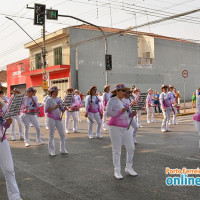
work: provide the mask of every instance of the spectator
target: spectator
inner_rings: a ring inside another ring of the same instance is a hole
[[[192,99],[192,109],[196,108],[195,107],[196,101],[196,94],[197,93],[193,92]]]
[[[162,112],[160,108],[159,96],[158,91],[155,90],[154,93],[153,97],[152,100],[153,98],[153,103],[155,106],[155,113],[157,113],[157,108],[158,106],[158,110],[160,114]]]

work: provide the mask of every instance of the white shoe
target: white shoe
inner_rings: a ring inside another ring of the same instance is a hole
[[[103,128],[104,131],[109,131],[105,128]]]
[[[115,178],[118,179],[123,179],[123,177],[121,173],[122,172],[116,171],[114,173]]]
[[[165,129],[161,129],[161,132],[166,132],[166,130]]]
[[[45,143],[41,140],[37,140],[36,138],[36,143],[41,144],[39,145],[43,145]]]
[[[13,141],[16,141],[16,138],[15,137],[11,137],[12,142]]]
[[[31,145],[29,143],[25,143],[25,147],[29,147]]]
[[[100,139],[103,138],[102,135],[98,135],[100,136],[95,136]]]
[[[140,125],[139,127],[141,128],[144,127]]]
[[[81,119],[78,119],[78,122],[81,122]]]
[[[147,123],[150,123],[150,121],[147,121]]]
[[[66,134],[70,134],[70,132],[68,131],[66,131]]]
[[[44,127],[48,130],[50,128],[46,127]]]
[[[154,121],[153,119],[152,123],[156,123],[155,119]]]
[[[66,150],[64,151],[60,151],[62,155],[63,154],[68,154],[68,151]]]
[[[89,139],[93,139],[93,136],[89,136]]]
[[[125,170],[125,172],[130,174],[132,176],[137,176],[137,174],[132,167],[126,167]]]
[[[32,123],[31,125],[30,123],[30,127],[33,127]]]
[[[138,143],[136,139],[134,140],[134,144],[137,144]]]
[[[54,153],[50,153],[50,156],[56,156],[55,151]]]

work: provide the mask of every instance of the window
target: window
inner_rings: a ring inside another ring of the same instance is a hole
[[[41,53],[37,53],[39,54],[35,54],[35,69],[41,69],[42,67],[42,62]]]
[[[154,60],[154,38],[149,36],[140,35],[139,37],[138,35],[138,64],[141,65],[152,65]]]
[[[54,51],[54,64],[57,65],[61,65],[62,63],[62,47],[57,47],[59,48],[55,48]]]

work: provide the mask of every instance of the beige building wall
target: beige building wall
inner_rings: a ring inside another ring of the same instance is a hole
[[[141,58],[154,58],[154,38],[150,36],[140,35],[142,36],[138,36],[138,57]]]
[[[62,29],[58,31],[57,31],[46,36],[46,49],[47,53],[46,57],[47,63],[47,67],[53,66],[55,65],[54,60],[54,49],[58,47],[62,46],[62,52],[63,58],[62,56],[63,65],[70,65],[70,58],[69,33],[68,29]],[[32,43],[25,44],[25,48],[28,48],[29,50],[30,62],[30,70],[34,70],[36,69],[35,60],[35,55],[39,53],[41,53],[41,48],[39,48],[34,42],[30,42]],[[42,42],[42,38],[38,39],[36,41],[42,48],[43,43]]]

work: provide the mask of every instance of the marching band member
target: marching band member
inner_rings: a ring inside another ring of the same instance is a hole
[[[48,99],[49,97],[50,99],[49,91],[48,89],[47,94],[44,98],[43,100],[43,104],[45,107],[45,104]],[[47,113],[45,113],[45,127],[48,131],[49,128],[48,127],[47,117]]]
[[[169,129],[169,123],[172,110],[171,95],[167,92],[168,86],[163,84],[161,88],[162,93],[161,93],[159,98],[162,111],[164,119],[163,117],[163,119],[161,127],[161,132],[172,132]]]
[[[100,110],[99,100],[97,96],[96,97],[96,93],[97,89],[96,86],[92,86],[89,91],[89,95],[86,98],[85,104],[86,110],[85,118],[86,117],[87,117],[89,121],[88,132],[90,140],[91,139],[93,139],[93,132],[92,127],[93,129],[94,119],[95,119],[97,123],[97,130],[96,137],[98,138],[102,138],[101,129],[101,120],[102,114]]]
[[[17,121],[19,129],[19,138],[22,142],[24,140],[24,136],[23,132],[22,123],[20,116],[20,114],[15,117],[12,117],[12,125],[11,136],[11,140],[14,141],[16,140],[15,129],[15,120]],[[22,93],[16,88],[14,88],[11,93],[11,94],[16,95]],[[12,96],[11,95],[10,102],[12,99],[11,100]]]
[[[79,90],[75,90],[74,93],[75,103],[77,107],[78,110],[76,112],[76,120],[77,118],[77,114],[78,116],[78,122],[81,122],[80,112],[80,108],[82,104],[82,102],[79,94]]]
[[[24,97],[22,104],[22,112],[21,118],[25,128],[25,135],[24,133],[25,139],[25,146],[28,147],[30,146],[29,132],[30,122],[35,128],[37,133],[36,136],[36,142],[42,145],[43,144],[44,144],[41,138],[40,127],[38,121],[37,115],[38,111],[38,107],[39,105],[36,96],[34,96],[35,89],[32,87],[31,87],[27,89],[27,96]]]
[[[150,89],[148,89],[148,94],[146,99],[146,103],[147,117],[147,123],[153,122],[152,123],[156,122],[155,119],[155,108],[154,110],[152,95],[153,97],[153,91],[150,87]],[[152,116],[152,120],[150,120],[150,112]]]
[[[4,92],[2,89],[0,92],[0,101],[3,101],[4,102],[3,109],[7,110],[6,109],[8,105],[9,101],[9,100],[5,95],[4,97]]]
[[[106,107],[106,115],[110,117],[109,121],[108,122],[109,130],[109,134],[111,139],[112,147],[113,162],[114,168],[114,176],[118,179],[122,179],[123,177],[121,173],[121,161],[120,163],[121,155],[121,148],[122,144],[124,144],[126,148],[127,154],[126,159],[126,163],[125,172],[126,172],[133,176],[137,176],[137,174],[132,167],[133,163],[133,159],[135,147],[134,145],[132,132],[130,128],[128,128],[129,124],[130,116],[131,113],[133,118],[133,113],[129,112],[128,113],[128,108],[126,107],[122,101],[122,100],[125,96],[126,92],[130,89],[123,84],[118,84],[118,86],[117,84],[112,92],[113,96],[109,101]]]
[[[172,124],[177,125],[178,124],[176,119],[177,111],[177,106],[175,96],[174,90],[173,92],[174,86],[173,85],[169,85],[169,92],[168,92],[172,97],[171,102],[172,100],[172,109],[173,119]],[[171,117],[170,115],[170,120],[169,124],[171,124]]]
[[[193,117],[194,123],[197,131],[200,137],[200,86],[198,89],[198,97],[196,99],[196,105],[197,111]],[[200,148],[200,138],[199,140],[199,150]]]
[[[105,85],[104,88],[103,99],[103,103],[102,101],[103,105],[103,130],[106,131],[107,131],[106,122],[106,106],[109,99],[111,98],[110,85]]]
[[[143,126],[141,124],[141,114],[142,110],[138,110],[137,113],[136,117],[137,119],[137,124],[138,128],[142,128]],[[134,91],[134,96],[136,100],[140,94],[140,89],[139,88],[135,88]]]
[[[133,140],[136,145],[137,143],[136,136],[138,129],[138,127],[135,119],[134,117],[130,119],[131,123],[131,125],[133,128],[133,133],[132,131],[133,135]],[[127,91],[124,99],[123,100],[124,104],[125,102],[126,107],[129,107],[132,103],[134,100],[131,99],[130,96],[132,92],[133,91]]]
[[[13,161],[11,152],[9,144],[5,135],[3,142],[0,142],[0,166],[5,177],[7,190],[8,199],[11,200],[22,200],[20,196],[20,193],[16,181],[14,169]],[[1,100],[0,102],[0,140],[2,139],[3,135],[3,127],[6,128],[8,128],[12,122],[12,119],[3,120],[2,117],[5,110],[3,110],[3,106],[4,104]]]
[[[55,86],[49,90],[50,96],[47,100],[45,104],[45,113],[47,113],[47,119],[49,131],[49,138],[48,149],[49,153],[51,156],[55,156],[56,155],[55,150],[54,137],[55,131],[55,127],[57,128],[60,138],[60,152],[63,154],[68,154],[67,150],[65,148],[65,137],[64,126],[62,120],[62,115],[61,111],[64,112],[64,111],[61,106],[62,102],[62,101],[58,96],[57,98],[59,89]]]
[[[70,109],[66,110],[65,115],[66,113],[65,125],[65,129],[67,134],[69,134],[69,122],[71,115],[73,119],[73,131],[74,133],[78,133],[77,126],[76,110],[77,111],[79,109],[75,102],[75,96],[73,95],[72,103],[70,107]],[[68,88],[66,92],[68,94],[73,94],[74,89],[72,88]]]

